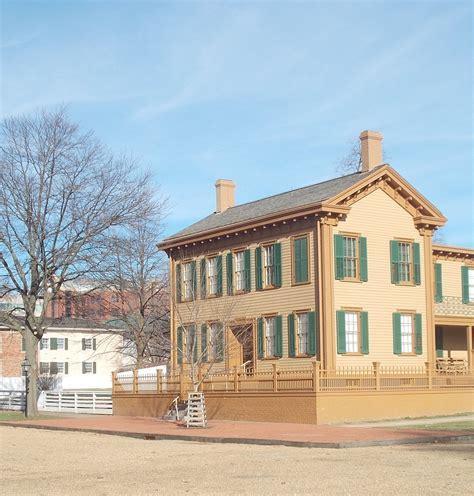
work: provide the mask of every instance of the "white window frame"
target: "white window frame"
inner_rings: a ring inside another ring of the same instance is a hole
[[[45,337],[42,337],[41,340],[40,345],[40,349],[47,350],[49,349],[49,338]]]
[[[65,363],[63,362],[56,362],[57,370],[57,374],[64,374],[65,372]]]
[[[217,256],[206,259],[207,284],[208,288],[208,294],[214,297],[217,293],[217,280],[218,276],[217,263]]]
[[[39,371],[40,375],[49,375],[50,367],[50,363],[48,362],[40,362],[40,364]],[[43,370],[48,369],[45,371]]]
[[[93,350],[93,338],[84,338],[84,351]]]
[[[65,350],[65,338],[57,338],[57,350]]]
[[[275,244],[271,244],[263,246],[263,264],[264,282],[264,286],[270,287],[275,285]]]
[[[468,270],[468,298],[470,303],[474,303],[474,268],[469,267]]]
[[[264,331],[265,353],[265,357],[274,357],[276,353],[276,319],[273,315],[269,317],[264,317]]]
[[[88,361],[82,363],[84,364],[83,371],[83,375],[88,374],[93,374],[93,362],[86,362]],[[90,371],[86,370],[88,367],[89,365],[90,367]]]
[[[183,290],[183,296],[185,300],[191,300],[193,297],[192,291],[193,293],[192,268],[192,262],[187,262],[182,264],[182,272],[183,280],[182,278]]]
[[[411,354],[414,350],[414,314],[400,314],[401,344],[401,353],[406,353]]]
[[[358,312],[350,311],[345,311],[345,335],[346,353],[360,353],[360,316]]]
[[[234,253],[235,277],[235,287],[236,291],[245,291],[245,251],[239,251]]]
[[[309,353],[309,312],[300,312],[296,314],[296,323],[297,345],[297,355],[305,355]]]

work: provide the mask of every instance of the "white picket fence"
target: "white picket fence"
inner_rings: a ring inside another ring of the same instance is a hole
[[[25,401],[25,395],[24,391],[12,390],[0,390],[0,410],[10,410],[21,411],[24,409]]]
[[[44,411],[61,412],[99,414],[111,415],[113,413],[112,402],[112,396],[110,392],[81,391],[71,392],[63,392],[43,391],[40,395],[38,402],[38,409]]]

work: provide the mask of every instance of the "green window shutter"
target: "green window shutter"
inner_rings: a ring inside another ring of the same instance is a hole
[[[224,336],[223,327],[222,323],[220,323],[217,330],[216,345],[216,361],[221,363],[224,359]]]
[[[189,337],[191,339],[192,347],[192,354],[193,362],[195,365],[198,361],[198,342],[196,334],[196,326],[192,325],[188,327]]]
[[[82,338],[82,350],[84,351],[86,349],[85,338]],[[51,350],[52,348],[50,344]]]
[[[294,260],[294,283],[303,283],[309,281],[308,272],[309,274],[308,265],[308,237],[298,238],[294,240],[293,250]]]
[[[346,344],[345,321],[345,312],[338,310],[336,313],[337,337],[337,353],[342,354],[346,353]]]
[[[227,294],[232,296],[233,292],[233,253],[231,252],[226,255],[226,274],[227,290]]]
[[[399,284],[399,243],[395,240],[390,240],[390,254],[391,266],[390,264],[391,270],[391,280],[392,284]]]
[[[311,355],[319,355],[319,324],[317,318],[317,312],[309,312],[308,315],[309,334],[308,337],[308,353]]]
[[[64,369],[66,376],[68,373],[68,362],[64,362]]]
[[[22,346],[21,351],[24,351],[25,348],[24,337],[22,337]],[[44,347],[43,344],[42,339],[39,340],[39,345],[41,351]]]
[[[258,358],[263,358],[264,354],[264,331],[263,318],[258,318],[257,323],[257,338],[258,354]]]
[[[65,338],[65,350],[68,350],[68,338]],[[95,342],[95,339],[94,340]],[[94,348],[95,350],[95,347]]]
[[[401,354],[401,314],[399,313],[394,313],[392,314],[393,326],[393,353],[398,355]]]
[[[335,267],[335,277],[338,281],[344,279],[344,252],[343,235],[334,235],[334,245]]]
[[[85,366],[85,362],[82,362],[82,374],[85,374],[86,373]]]
[[[176,267],[176,302],[179,303],[181,302],[181,264],[177,264]]]
[[[281,243],[275,243],[274,246],[274,268],[275,274],[274,272],[275,277],[274,279],[276,288],[277,287],[281,287],[282,283],[282,275],[281,252]]]
[[[363,354],[369,354],[369,341],[368,318],[368,312],[360,312],[361,335],[361,349]]]
[[[251,256],[250,251],[248,248],[244,253],[244,257],[245,277],[245,291],[249,292],[250,290],[251,292]]]
[[[51,338],[50,341],[50,349],[53,350],[57,350],[58,348],[57,342],[57,338]]]
[[[463,304],[467,304],[470,302],[469,293],[469,267],[465,266],[462,266],[461,269],[462,292],[462,300]]]
[[[420,254],[420,244],[418,243],[413,243],[413,251],[414,277],[414,281],[416,285],[420,285],[421,283],[421,275]]]
[[[435,283],[435,302],[440,304],[443,300],[442,281],[442,264],[440,263],[435,263],[434,267]]]
[[[92,344],[93,346],[93,350],[96,350],[96,338],[93,338]]]
[[[288,321],[288,356],[291,357],[295,357],[295,318],[294,314],[289,314],[287,319]]]
[[[206,297],[207,291],[207,287],[206,266],[206,259],[202,258],[200,262],[200,281],[201,295],[201,299],[205,299]]]
[[[201,328],[201,357],[202,362],[207,362],[208,360],[208,353],[207,332],[207,325],[202,323]]]
[[[97,370],[97,367],[96,362],[93,362],[93,374],[96,374]]]
[[[443,328],[441,327],[436,327],[435,334],[435,338],[436,354],[437,358],[443,358],[444,353],[443,342]]]
[[[56,375],[58,373],[58,369],[57,364],[56,362],[50,362],[50,374],[52,375]]]
[[[196,262],[194,259],[191,263],[191,267],[192,287],[192,292],[191,299],[193,300],[197,299],[197,281],[196,266]]]
[[[415,351],[417,355],[423,354],[422,353],[422,315],[420,314],[415,314],[414,319],[415,317]]]
[[[217,258],[217,296],[222,296],[223,292],[223,274],[222,259],[222,255],[218,255]]]
[[[262,275],[262,252],[261,247],[257,247],[255,250],[255,272],[256,290],[261,290],[263,286]]]
[[[359,237],[359,253],[360,275],[360,280],[364,282],[368,282],[368,271],[367,248],[367,237]]]
[[[275,357],[277,357],[281,358],[283,353],[282,350],[283,346],[282,345],[282,316],[278,314],[275,318],[276,326],[276,333],[275,338],[276,336],[275,349]]]
[[[177,349],[176,347],[177,354],[177,362],[180,364],[184,363],[183,362],[183,329],[182,327],[178,327],[177,332]]]

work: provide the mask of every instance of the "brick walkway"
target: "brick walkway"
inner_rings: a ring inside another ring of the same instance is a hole
[[[449,432],[409,430],[401,430],[385,428],[352,427],[342,426],[318,426],[302,424],[219,421],[210,421],[207,429],[187,429],[181,425],[152,418],[109,416],[85,416],[80,418],[45,419],[29,421],[7,422],[0,423],[16,427],[89,432],[119,435],[149,439],[177,439],[202,442],[215,442],[297,446],[308,447],[356,447],[382,445],[437,442],[446,442],[456,440],[473,440],[474,436],[472,432],[457,431]]]

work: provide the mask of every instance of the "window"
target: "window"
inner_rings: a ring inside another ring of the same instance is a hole
[[[186,328],[186,344],[185,342],[186,348],[186,359],[189,363],[193,360],[195,363],[197,360],[197,343],[195,337],[195,325],[191,325]]]
[[[413,315],[406,315],[402,314],[400,317],[401,333],[401,353],[413,353],[414,349],[413,348]]]
[[[85,374],[95,374],[96,372],[96,362],[82,362],[82,373]]]
[[[49,349],[49,339],[47,338],[41,338],[40,345],[40,349],[45,349],[45,350]]]
[[[305,236],[300,236],[293,239],[293,284],[300,284],[305,283],[309,281],[309,274],[308,251],[308,235],[303,235]]]
[[[246,289],[245,284],[245,268],[244,251],[234,253],[235,265],[235,287],[236,291],[243,291]]]
[[[358,276],[358,262],[357,243],[357,239],[354,237],[343,236],[344,256],[344,278],[356,279]]]
[[[84,338],[83,341],[83,350],[92,350],[93,348],[93,342],[92,338]]]
[[[183,296],[185,300],[191,300],[193,297],[193,271],[192,264],[193,263],[189,262],[182,265],[183,271]]]
[[[274,253],[275,248],[274,245],[268,245],[263,248],[264,283],[265,286],[274,286],[275,280],[275,269],[274,264],[275,260]]]
[[[209,292],[210,295],[216,295],[218,290],[217,285],[218,276],[217,261],[217,257],[213,257],[208,259],[207,260],[207,276]]]
[[[63,338],[57,338],[57,350],[64,350],[65,348],[65,339]]]
[[[308,340],[309,334],[309,319],[308,313],[300,313],[296,314],[297,326],[297,331],[298,353],[300,355],[309,354]]]
[[[359,340],[359,313],[345,312],[345,319],[346,353],[360,353]]]
[[[469,289],[468,291],[469,297],[469,301],[470,303],[474,302],[474,268],[469,268],[468,271],[468,285]]]
[[[391,262],[391,275],[392,283],[397,284],[413,284],[418,285],[421,283],[420,272],[420,248],[419,243],[415,243],[410,241],[399,241],[395,240],[390,242]]]
[[[222,325],[219,323],[211,323],[209,327],[210,327],[210,339],[209,343],[210,347],[210,357],[211,361],[219,361],[223,360],[223,340]]]
[[[41,375],[45,375],[49,374],[49,363],[47,362],[40,362],[40,373]]]
[[[265,357],[272,357],[276,355],[276,332],[275,317],[267,317],[264,319],[265,325]]]
[[[57,372],[55,373],[63,374],[65,370],[64,363],[65,362],[56,362],[56,368]]]

